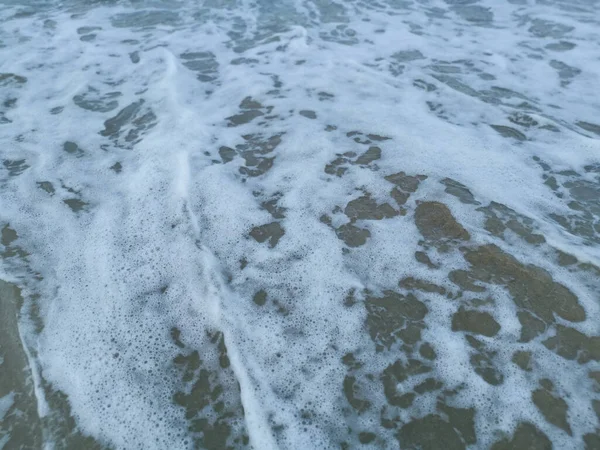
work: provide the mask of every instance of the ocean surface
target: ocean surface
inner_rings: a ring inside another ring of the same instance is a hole
[[[444,449],[600,449],[600,0],[0,0],[0,449]]]

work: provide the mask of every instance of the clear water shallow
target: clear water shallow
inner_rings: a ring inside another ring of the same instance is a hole
[[[600,3],[596,1],[299,1],[1,1],[0,8],[0,298],[0,448],[115,449],[253,448],[258,449],[384,448],[423,449],[600,448],[600,96]]]

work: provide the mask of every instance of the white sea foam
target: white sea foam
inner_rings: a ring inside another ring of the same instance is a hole
[[[34,293],[44,327],[38,335],[30,324],[26,335],[42,377],[66,394],[81,431],[115,448],[189,448],[195,445],[184,408],[173,401],[175,392],[188,391],[171,363],[180,351],[169,333],[176,326],[187,349],[197,349],[208,370],[218,370],[218,352],[206,333],[222,331],[234,378],[222,375],[228,405],[235,402],[237,379],[250,444],[255,448],[337,448],[344,440],[357,447],[356,432],[371,429],[378,435],[372,446],[396,448],[395,431],[379,426],[386,399],[379,375],[398,358],[406,362],[399,345],[377,353],[366,325],[365,298],[398,289],[399,280],[412,276],[457,292],[447,272],[469,268],[457,246],[446,252],[430,247],[429,256],[442,265],[433,269],[415,261],[414,253],[425,248],[413,217],[417,202],[443,201],[472,236],[471,245],[494,243],[524,263],[540,266],[576,294],[589,319],[581,323],[560,322],[590,335],[598,335],[598,279],[558,266],[549,256],[552,246],[597,266],[600,259],[597,228],[592,237],[562,226],[552,215],[573,215],[569,187],[556,194],[542,178],[550,176],[598,182],[597,174],[583,168],[600,162],[598,133],[579,123],[597,123],[600,62],[598,17],[592,4],[557,2],[348,2],[177,2],[176,6],[159,1],[89,5],[67,2],[40,6],[6,5],[0,7],[0,74],[13,74],[0,79],[3,106],[0,110],[1,173],[0,220],[19,232],[19,244],[29,252],[27,265],[42,278],[36,281],[22,269],[6,266]],[[438,355],[430,372],[397,383],[406,392],[433,375],[449,390],[459,389],[451,406],[475,409],[476,447],[486,447],[524,421],[532,422],[560,448],[582,447],[583,436],[596,428],[587,370],[598,369],[598,360],[581,365],[555,354],[540,343],[520,344],[517,308],[504,286],[491,285],[486,293],[496,302],[484,307],[502,327],[496,338],[482,338],[505,382],[494,387],[475,373],[469,359],[475,350],[450,325],[460,303],[436,292],[418,297],[428,308],[422,340],[430,342]],[[388,174],[426,175],[405,205],[408,214],[380,220],[358,220],[355,225],[370,231],[365,245],[349,248],[333,229],[350,222],[343,208],[368,192],[374,200],[394,206]],[[505,241],[483,229],[487,217],[475,209],[496,201],[533,220],[548,242],[536,248],[508,230]],[[545,376],[568,405],[572,435],[547,422],[531,401],[531,392]],[[372,408],[352,416],[343,389],[348,370],[341,357],[353,352],[364,365],[361,389]],[[418,397],[409,409],[395,409],[401,425],[436,411],[436,394]],[[277,222],[285,232],[275,245],[252,238],[252,228]],[[462,203],[439,182],[447,177],[466,185],[480,204]],[[518,368],[510,359],[518,349],[535,349],[535,376]],[[339,178],[323,169],[347,151],[344,174]],[[381,158],[363,165],[355,160],[371,146],[381,147]],[[528,114],[537,125],[514,125],[514,113]],[[355,142],[369,134],[391,138],[366,145]],[[567,51],[547,49],[564,40],[575,46]],[[211,405],[197,414],[211,420],[218,416]],[[259,307],[252,299],[262,288],[267,304]],[[262,205],[270,200],[281,211],[275,215]],[[235,150],[229,161],[219,153],[223,147]],[[344,304],[351,290],[358,304]],[[255,113],[254,119],[232,117]]]

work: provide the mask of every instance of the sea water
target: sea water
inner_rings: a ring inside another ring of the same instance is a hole
[[[600,2],[591,0],[1,0],[0,5],[0,391],[0,448],[99,449],[330,449],[600,448]]]

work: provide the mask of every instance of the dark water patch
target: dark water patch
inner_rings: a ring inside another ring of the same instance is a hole
[[[0,416],[0,441],[5,449],[35,449],[42,448],[43,436],[42,422],[37,411],[37,400],[34,394],[34,384],[32,378],[27,356],[23,347],[18,327],[18,319],[23,301],[20,290],[17,286],[0,280],[0,374],[0,398],[4,402],[10,397],[10,403],[4,411],[4,416]],[[8,245],[7,241],[3,240],[3,245]]]
[[[77,33],[80,35],[84,35],[92,33],[92,32],[102,30],[102,28],[97,26],[83,26],[85,27],[80,27],[77,29]]]
[[[349,247],[358,247],[364,245],[371,234],[369,230],[356,225],[357,221],[368,220],[379,220],[393,218],[401,213],[396,210],[387,203],[378,204],[376,200],[372,198],[370,194],[366,194],[348,202],[343,212],[349,218],[350,222],[337,227],[333,227],[331,218],[327,215],[321,216],[320,221],[334,229],[338,238],[343,241]],[[335,211],[342,212],[341,208],[337,207]]]
[[[381,380],[383,385],[384,393],[389,404],[398,407],[405,409],[412,405],[416,396],[414,392],[407,392],[399,389],[399,385],[412,376],[419,375],[430,372],[433,369],[428,365],[417,359],[409,359],[406,364],[399,360],[388,366],[383,372],[381,376]]]
[[[452,331],[464,331],[489,337],[495,336],[500,330],[500,326],[493,317],[492,315],[484,311],[468,310],[462,307],[452,316]]]
[[[434,64],[429,66],[428,67],[428,68],[437,73],[448,74],[455,74],[462,73],[462,69],[461,66],[454,65],[448,64]]]
[[[515,112],[508,116],[508,120],[517,125],[527,128],[534,127],[539,125],[539,123],[529,115],[525,113],[519,112]]]
[[[443,104],[438,102],[426,101],[426,105],[427,105],[430,111],[440,118],[444,120],[449,121],[449,117],[445,108]]]
[[[560,79],[562,79],[560,83],[562,87],[568,86],[573,78],[581,74],[581,69],[576,68],[569,65],[561,61],[555,60],[550,60],[549,65],[557,71]]]
[[[519,141],[524,141],[528,138],[523,133],[511,127],[506,126],[502,125],[489,125],[502,136],[506,138],[510,138],[515,139]]]
[[[267,292],[263,289],[261,289],[254,294],[253,299],[254,303],[258,305],[259,306],[264,306],[267,300]]]
[[[462,290],[472,292],[485,292],[486,288],[475,282],[476,280],[468,271],[462,270],[456,270],[449,272],[448,279],[459,286]]]
[[[521,110],[530,111],[540,111],[538,107],[533,106],[535,102],[526,96],[511,89],[499,86],[491,86],[491,88],[487,90],[483,90],[478,93],[481,100],[487,103],[496,105],[500,104],[518,108]]]
[[[373,162],[381,158],[381,148],[374,146],[372,146],[365,152],[358,157],[354,163],[358,165],[368,165]]]
[[[51,195],[55,194],[55,189],[52,183],[48,181],[41,181],[43,182],[38,182],[36,183],[38,187],[47,193]]]
[[[67,396],[61,391],[54,388],[51,384],[42,379],[42,384],[46,401],[49,407],[50,411],[43,419],[44,433],[44,438],[54,444],[55,448],[59,448],[67,450],[110,450],[110,446],[100,442],[90,436],[85,435],[78,427],[76,420],[74,416]]]
[[[271,248],[275,247],[281,238],[285,233],[284,229],[279,222],[272,222],[264,225],[254,227],[250,232],[250,236],[260,243],[268,241],[269,245]]]
[[[316,119],[317,117],[317,115],[315,111],[309,110],[300,110],[299,113],[302,116],[309,119]]]
[[[366,411],[371,405],[371,402],[364,398],[361,394],[361,389],[356,377],[351,375],[347,375],[344,379],[343,384],[343,389],[345,397],[347,401],[351,406],[355,410],[359,413]]]
[[[513,450],[517,449],[540,450],[553,450],[553,445],[547,436],[531,423],[527,422],[521,422],[517,427],[514,434],[511,439],[505,438],[495,443],[491,448],[491,450]]]
[[[419,203],[415,211],[415,223],[421,234],[427,239],[432,241],[449,240],[469,240],[471,235],[456,220],[447,206],[439,202],[423,202]]]
[[[390,58],[403,63],[408,62],[425,59],[425,56],[418,50],[407,50],[401,51],[395,53],[390,56]]]
[[[390,56],[389,70],[392,75],[396,77],[402,76],[406,67],[406,63],[409,63],[420,59],[424,59],[421,54],[421,58],[417,53],[413,53],[410,51],[406,52],[399,52]],[[404,62],[402,58],[408,58]],[[413,57],[415,59],[409,59]]]
[[[561,325],[557,325],[555,335],[543,341],[543,345],[567,360],[575,360],[581,364],[585,364],[591,360],[596,361],[600,361],[600,336],[588,336],[573,328]]]
[[[85,202],[80,199],[76,198],[69,198],[62,201],[75,213],[77,213],[81,211],[84,211],[88,205],[89,204]]]
[[[448,421],[459,433],[466,444],[475,444],[477,440],[475,432],[475,416],[476,410],[473,408],[464,408],[452,407],[441,401],[439,401],[437,407],[438,411],[445,416]]]
[[[402,206],[408,201],[410,194],[416,192],[419,186],[419,184],[427,178],[425,175],[419,175],[411,176],[403,172],[399,172],[385,177],[386,180],[395,185],[390,192],[390,196],[395,200],[398,206]],[[403,215],[407,212],[400,207],[400,213]]]
[[[319,36],[322,40],[330,42],[335,42],[344,45],[355,45],[360,42],[357,36],[357,33],[354,29],[350,28],[345,24],[339,24],[333,29],[328,32],[322,31],[324,32],[319,33]]]
[[[399,283],[399,287],[410,290],[418,290],[429,293],[436,293],[440,295],[446,295],[447,293],[446,289],[433,283],[424,280],[418,279],[411,277],[405,277]]]
[[[13,177],[20,175],[31,166],[27,164],[25,159],[14,160],[10,160],[6,159],[7,160],[3,160],[3,165],[8,172],[8,175]]]
[[[17,241],[18,237],[17,231],[10,227],[10,224],[6,224],[0,231],[0,244],[4,245],[4,250],[0,254],[3,259],[7,259],[13,257],[17,257],[21,259],[24,259],[30,254],[20,246],[15,243]]]
[[[421,331],[425,326],[424,319],[428,312],[428,307],[412,294],[405,295],[390,291],[385,291],[383,297],[375,297],[369,296],[365,301],[365,306],[367,310],[367,327],[372,340],[376,343],[376,347],[378,351],[389,348],[400,339],[408,345],[415,345],[421,338]]]
[[[533,371],[532,362],[532,351],[516,351],[512,357],[512,362],[518,366],[518,367],[524,371],[529,372]]]
[[[554,213],[549,214],[550,218],[570,233],[581,238],[588,244],[600,243],[600,174],[590,166],[584,175],[569,170],[565,171],[555,171],[538,157],[532,158],[543,168],[545,184],[551,189],[557,197],[563,199],[571,213],[561,215]]]
[[[1,104],[0,111],[0,124],[4,124],[13,123],[10,119],[6,117],[6,113],[10,110],[16,107],[17,102],[19,97],[14,96],[7,90],[6,94],[3,99]]]
[[[228,44],[233,47],[233,51],[240,54],[258,46],[281,42],[281,37],[274,33],[286,31],[285,25],[278,21],[275,23],[270,23],[256,32],[249,38],[244,38],[247,26],[242,20],[237,30],[228,32],[229,37],[232,38],[232,42]],[[306,61],[302,61],[301,64]]]
[[[426,342],[425,342],[420,346],[419,350],[419,354],[424,358],[430,360],[435,360],[437,356],[435,351],[433,347],[430,343]]]
[[[281,219],[285,218],[285,213],[288,209],[277,205],[283,194],[275,194],[272,198],[268,200],[261,203],[261,207],[269,212],[274,219]]]
[[[226,146],[221,146],[219,149],[219,154],[221,158],[223,163],[227,163],[233,161],[233,160],[237,154],[236,150]]]
[[[159,26],[177,26],[180,22],[179,14],[175,12],[167,10],[149,10],[147,11],[140,11],[129,13],[123,13],[117,14],[111,17],[111,22],[114,27],[119,28],[143,28]]]
[[[343,155],[338,155],[338,157],[326,165],[324,169],[325,173],[332,175],[337,175],[335,176],[341,177],[347,172],[348,168],[343,165],[350,163],[349,159]]]
[[[321,91],[317,93],[317,94],[320,101],[326,101],[331,100],[335,98],[335,95],[331,93],[323,91]]]
[[[341,177],[347,172],[350,165],[357,165],[363,168],[368,168],[372,170],[376,170],[379,168],[373,163],[381,158],[382,152],[381,148],[376,146],[371,146],[358,157],[356,152],[350,151],[343,154],[337,154],[336,158],[326,165],[324,170],[326,174],[334,175]],[[366,139],[363,140],[359,135],[353,139],[358,143],[363,144],[370,144],[372,140]],[[355,136],[357,132],[348,133],[349,137]],[[382,136],[380,140],[386,140]],[[368,135],[372,136],[380,137],[376,135]]]
[[[517,311],[517,317],[521,325],[521,331],[520,335],[519,342],[529,342],[539,336],[546,332],[549,326],[548,324],[531,313],[527,311]]]
[[[534,19],[530,22],[532,23],[528,31],[535,36],[541,38],[550,38],[559,39],[563,37],[567,34],[574,30],[575,27],[547,20],[539,19]]]
[[[140,142],[145,134],[157,124],[157,116],[148,108],[144,108],[144,100],[142,98],[136,102],[132,103],[119,111],[116,116],[109,119],[104,122],[105,129],[99,135],[110,138],[118,146],[132,149],[134,145]]]
[[[576,257],[567,253],[557,250],[558,258],[558,264],[563,267],[570,266],[576,264],[578,261]]]
[[[541,387],[532,392],[532,401],[548,422],[562,429],[570,435],[573,435],[567,418],[568,410],[568,405],[563,399],[557,396],[553,395],[553,385],[551,381],[547,379],[540,380]]]
[[[367,134],[367,138],[373,141],[380,142],[381,142],[393,139],[392,138],[385,136],[374,134]]]
[[[499,367],[499,363],[495,359],[498,353],[499,352],[489,349],[488,346],[483,342],[470,335],[466,335],[467,344],[473,349],[469,361],[474,370],[474,372],[490,385],[496,386],[502,384],[504,381],[504,376]]]
[[[347,137],[352,139],[355,143],[367,145],[371,144],[371,141],[367,138],[366,137],[364,133],[357,131],[351,131],[346,133]]]
[[[588,376],[593,383],[593,387],[595,392],[600,392],[600,371],[589,371]]]
[[[583,438],[586,446],[585,449],[588,450],[595,450],[600,449],[600,432],[596,433],[597,434],[591,433],[585,434]]]
[[[188,425],[188,429],[193,439],[195,448],[231,449],[236,448],[246,448],[249,443],[249,437],[246,430],[243,406],[241,402],[239,385],[231,369],[223,334],[219,332],[208,333],[209,346],[213,352],[203,352],[178,345],[182,350],[173,360],[173,364],[181,377],[181,388],[173,396],[173,402],[183,408]]]
[[[546,242],[543,234],[535,233],[536,227],[532,219],[522,215],[502,204],[496,202],[492,202],[486,207],[478,208],[478,211],[483,212],[486,217],[484,228],[495,236],[505,239],[505,231],[510,230],[529,244],[538,245]]]
[[[61,188],[67,191],[72,197],[65,199],[63,199],[63,203],[67,205],[74,213],[78,213],[82,211],[87,211],[90,204],[82,200],[82,196],[81,192],[68,186],[61,182]]]
[[[420,183],[427,178],[425,175],[418,175],[412,176],[407,174],[403,172],[400,172],[395,174],[389,175],[385,177],[386,180],[392,183],[404,191],[411,193],[415,193],[418,188]]]
[[[360,369],[362,369],[364,365],[361,361],[356,358],[354,354],[348,353],[342,357],[342,362],[347,368],[348,372],[344,378],[342,386],[345,398],[349,405],[359,414],[363,413],[371,407],[371,402],[364,398],[363,387],[362,381],[364,377],[364,375]]]
[[[272,168],[275,157],[266,156],[274,151],[281,142],[281,134],[274,135],[266,139],[262,134],[243,135],[244,143],[236,145],[235,150],[245,161],[245,166],[239,168],[239,172],[250,177],[257,177],[263,175]],[[231,155],[228,149],[226,154],[220,154],[222,158]]]
[[[431,269],[434,269],[438,267],[437,265],[432,262],[430,258],[425,252],[421,251],[417,251],[416,253],[415,251],[415,258],[418,262],[427,266]]]
[[[12,395],[12,403],[0,421],[0,435],[5,449],[39,449],[48,446],[69,450],[103,450],[109,447],[82,433],[78,427],[67,397],[64,393],[55,389],[40,375],[40,388],[47,406],[44,417],[38,416],[38,407],[31,370],[18,327],[21,314],[25,302],[18,287],[0,280],[0,367],[2,375],[0,379],[0,397]],[[10,232],[6,227],[3,231],[3,244],[8,248],[17,237],[16,233]]]
[[[449,87],[463,94],[473,97],[477,98],[481,97],[478,91],[470,87],[459,80],[455,77],[450,76],[445,74],[433,74],[432,76],[439,81],[445,84]]]
[[[571,50],[576,47],[576,44],[568,41],[564,41],[560,41],[551,43],[546,45],[545,48],[549,50],[562,52]]]
[[[582,237],[586,241],[596,243],[600,241],[600,222],[596,216],[588,213],[584,208],[579,208],[577,201],[571,205],[581,214],[576,214],[564,216],[552,213],[548,216],[567,231],[576,236]]]
[[[449,423],[436,414],[430,414],[420,419],[414,419],[401,428],[397,435],[401,448],[409,448],[433,450],[462,450],[466,448],[465,444],[458,431]]]
[[[530,312],[547,323],[553,323],[556,315],[566,320],[574,322],[580,322],[586,319],[585,310],[581,307],[576,296],[566,287],[554,281],[549,273],[535,265],[524,265],[511,255],[507,254],[494,244],[464,250],[464,257],[472,266],[470,274],[472,279],[487,283],[506,286],[511,295],[513,300],[518,307]]]
[[[376,436],[376,434],[371,432],[360,432],[358,436],[360,444],[369,444],[375,440]]]
[[[430,83],[427,82],[421,79],[417,79],[413,82],[413,86],[414,86],[427,92],[432,92],[436,90],[437,90],[437,88],[434,84]]]
[[[556,133],[560,132],[560,129],[554,125],[550,124],[546,124],[541,126],[540,125],[539,129],[544,130],[550,131],[554,133]]]
[[[27,83],[27,78],[23,76],[12,73],[0,73],[0,87],[14,86],[18,86]]]
[[[479,205],[480,203],[474,197],[472,193],[466,186],[462,184],[457,181],[450,178],[444,178],[439,182],[446,186],[445,192],[458,198],[462,203],[469,204]]]
[[[79,107],[83,109],[95,112],[100,112],[102,113],[111,111],[117,108],[119,104],[117,100],[122,94],[119,92],[115,92],[101,93],[98,89],[88,86],[87,91],[84,93],[75,95],[73,98],[73,102]]]
[[[387,218],[392,218],[398,215],[398,211],[394,210],[388,203],[379,204],[368,194],[367,194],[349,202],[345,207],[344,212],[351,221],[362,220],[381,220]]]
[[[438,380],[434,378],[428,378],[421,383],[417,385],[414,389],[415,393],[419,394],[423,394],[427,392],[431,392],[439,390],[443,387],[443,383]]]
[[[77,157],[80,157],[84,155],[84,151],[75,143],[71,141],[66,141],[63,145],[63,150],[67,153]]]
[[[239,57],[240,58],[235,58],[229,62],[233,65],[239,65],[246,64],[251,65],[258,64],[260,61],[257,59],[253,58],[249,58]]]
[[[254,100],[250,97],[246,97],[240,104],[239,107],[241,111],[239,114],[226,118],[228,121],[227,127],[234,127],[246,124],[259,117],[270,113],[273,107],[265,107],[260,103]]]
[[[474,25],[483,26],[489,26],[493,21],[493,13],[491,8],[476,5],[462,4],[451,6],[452,10],[464,20]]]
[[[204,82],[215,82],[218,78],[218,73],[219,65],[213,52],[185,52],[180,55],[180,57],[183,61],[183,65],[191,71],[197,72],[197,80]]]
[[[599,136],[600,136],[600,125],[588,122],[583,121],[579,121],[575,123],[577,124],[576,125],[583,129],[587,131],[595,134]]]
[[[371,234],[369,230],[365,228],[361,228],[356,226],[350,223],[339,226],[335,231],[338,238],[344,242],[347,246],[352,248],[359,247],[366,244],[367,239],[370,238]]]
[[[492,81],[498,79],[492,74],[491,74],[483,72],[477,74],[480,79],[487,81]]]

